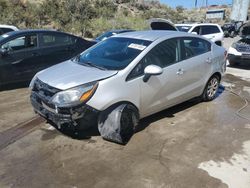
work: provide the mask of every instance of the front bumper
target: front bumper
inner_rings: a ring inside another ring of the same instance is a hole
[[[238,55],[231,54],[229,53],[227,57],[229,61],[243,63],[250,63],[250,54],[246,54]]]
[[[50,104],[46,103],[46,100],[45,100],[35,92],[32,91],[30,98],[34,111],[44,118],[50,123],[54,126],[59,129],[64,128],[70,128],[80,130],[85,130],[91,127],[92,126],[96,126],[99,113],[99,111],[85,104],[83,104],[79,106],[75,106],[63,108],[56,107]]]

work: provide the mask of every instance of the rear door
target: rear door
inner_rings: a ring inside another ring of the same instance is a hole
[[[181,68],[182,72],[183,73],[179,75],[179,81],[183,83],[183,87],[181,91],[179,91],[179,94],[183,96],[181,97],[187,99],[198,96],[201,94],[208,79],[211,74],[212,70],[212,61],[211,56],[212,58],[211,47],[211,43],[203,39],[194,37],[182,37],[184,38],[180,38],[181,42],[182,50],[182,59],[178,65],[180,70]]]
[[[38,49],[37,42],[38,39],[37,34],[23,34],[25,35],[20,35],[17,37],[11,39],[0,46],[1,50],[5,50],[5,54],[0,56],[1,77],[4,83],[16,82],[21,81],[26,81],[30,80],[35,73],[36,72],[37,62],[34,60],[38,59],[39,61],[39,53]]]
[[[42,58],[43,62],[40,68],[41,69],[43,69],[58,63],[60,63],[71,58],[72,58],[75,48],[74,50],[74,45],[77,39],[69,35],[61,33],[57,33],[49,32],[47,33],[42,33],[40,36],[40,51],[42,55]]]

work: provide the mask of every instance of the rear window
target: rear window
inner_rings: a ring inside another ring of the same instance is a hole
[[[209,34],[220,33],[220,29],[216,26],[201,26],[202,31],[201,29],[201,35],[205,35]]]
[[[189,57],[197,56],[204,53],[209,52],[211,49],[211,45],[208,41],[201,39],[197,38],[193,38],[192,37],[188,38],[184,38],[183,41],[185,49],[184,59],[191,58]]]
[[[65,45],[69,45],[75,43],[75,41],[74,37],[68,35],[58,34],[43,34],[42,37],[42,46],[54,46]]]

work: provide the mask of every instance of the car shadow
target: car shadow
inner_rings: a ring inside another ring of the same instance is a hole
[[[75,129],[71,127],[65,127],[57,128],[59,127],[52,122],[48,121],[47,123],[49,123],[51,125],[58,131],[62,134],[66,136],[73,138],[71,139],[83,140],[87,140],[91,139],[92,136],[100,136],[97,125],[91,127],[85,130],[78,130],[76,127]]]
[[[236,64],[232,66],[233,65],[228,65],[228,67],[233,68],[245,70],[250,70],[250,63],[243,63],[245,64],[241,63],[237,63],[239,64]]]

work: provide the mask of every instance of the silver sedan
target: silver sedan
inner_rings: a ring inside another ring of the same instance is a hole
[[[133,134],[134,129],[140,119],[195,97],[200,97],[204,101],[208,101],[213,100],[216,96],[220,81],[225,71],[226,66],[225,59],[226,54],[225,49],[202,37],[182,32],[172,31],[158,31],[142,31],[120,34],[99,43],[84,52],[75,58],[52,67],[38,73],[33,79],[30,85],[32,91],[31,96],[31,100],[34,110],[58,128],[71,127],[78,130],[85,129],[91,126],[97,125],[100,133],[104,138],[110,140],[120,143],[126,143]]]

